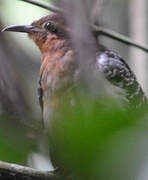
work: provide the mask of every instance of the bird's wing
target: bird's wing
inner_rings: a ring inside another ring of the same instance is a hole
[[[41,116],[42,124],[44,127],[43,116],[43,90],[41,86],[41,79],[40,77],[38,84],[38,90],[37,88],[38,92],[38,95],[39,103],[41,110]]]
[[[96,55],[96,60],[97,66],[99,69],[104,75],[107,80],[112,84],[117,87],[121,88],[126,93],[124,93],[128,104],[133,107],[138,108],[140,107],[147,102],[147,99],[143,91],[134,74],[131,70],[127,64],[116,52],[108,50],[103,50],[105,51],[97,52]]]

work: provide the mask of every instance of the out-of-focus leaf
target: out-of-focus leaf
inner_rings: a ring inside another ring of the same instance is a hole
[[[27,133],[25,129],[22,125],[18,123],[19,124],[8,123],[7,117],[1,116],[0,119],[1,123],[0,124],[0,160],[6,161],[14,163],[22,164],[26,163],[29,153],[33,151],[35,149],[36,145],[35,141],[27,136]]]
[[[57,115],[55,112],[55,117],[50,125],[49,134],[49,140],[51,144],[51,156],[55,165],[60,166],[63,171],[74,176],[74,179],[85,179],[120,180],[129,180],[135,177],[138,170],[143,162],[143,158],[148,148],[146,140],[147,134],[145,130],[143,130],[141,122],[142,119],[140,110],[139,111],[126,111],[119,108],[114,100],[105,97],[98,97],[95,99],[83,93],[84,94],[76,97],[76,105],[71,105],[66,98],[63,102],[63,107],[57,110]]]

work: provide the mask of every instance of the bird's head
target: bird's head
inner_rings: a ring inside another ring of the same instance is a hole
[[[66,22],[62,13],[53,13],[53,14],[43,17],[40,19],[36,21],[35,21],[30,25],[18,25],[8,26],[3,29],[2,32],[6,31],[10,31],[19,32],[28,33],[29,37],[34,40],[34,42],[39,46],[40,50],[45,42],[46,44],[51,38],[58,39],[67,39],[69,36],[69,29],[67,25],[66,26]]]

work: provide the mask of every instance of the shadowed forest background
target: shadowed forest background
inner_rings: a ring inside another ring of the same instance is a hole
[[[129,112],[125,115],[113,100],[105,97],[100,98],[97,102],[86,96],[80,92],[79,103],[78,107],[73,111],[69,111],[65,108],[66,100],[61,111],[61,118],[63,121],[63,129],[58,128],[54,131],[55,135],[55,140],[61,143],[57,148],[57,159],[62,156],[65,161],[63,163],[66,169],[69,164],[71,172],[79,174],[82,179],[123,180],[148,180],[148,115],[147,108],[139,112]],[[25,33],[17,33],[8,32],[4,33],[0,33],[0,160],[13,163],[25,165],[44,170],[48,170],[52,169],[49,157],[48,147],[42,138],[41,121],[41,113],[38,101],[37,89],[39,77],[39,72],[41,61],[41,55],[39,50]],[[148,25],[147,21],[148,15],[148,2],[145,0],[101,0],[95,8],[95,19],[100,25],[130,37],[143,43],[148,45]],[[0,29],[8,25],[22,24],[30,24],[34,21],[50,13],[49,11],[18,0],[0,0]],[[131,47],[106,37],[101,36],[98,41],[108,48],[119,53],[135,73],[138,80],[142,86],[145,93],[148,95],[148,54],[136,48]],[[58,2],[45,0],[41,2],[53,3],[58,5]]]

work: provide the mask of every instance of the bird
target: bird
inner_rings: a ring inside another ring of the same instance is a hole
[[[43,121],[48,121],[52,117],[52,113],[56,110],[57,106],[61,105],[63,103],[63,99],[64,93],[71,89],[76,82],[79,81],[79,75],[80,71],[79,64],[77,58],[77,53],[74,48],[70,34],[71,30],[66,21],[63,14],[59,13],[53,13],[34,22],[30,25],[15,25],[6,27],[1,31],[8,31],[21,32],[28,33],[29,37],[33,40],[40,50],[42,55],[42,61],[40,69],[39,87],[38,89],[39,97],[39,101],[41,108]],[[110,50],[102,45],[98,44],[97,45],[94,64],[95,70],[99,71],[108,82],[111,86],[117,87],[123,91],[124,91],[124,99],[126,99],[126,103],[127,107],[136,109],[136,110],[142,107],[147,103],[147,98],[142,88],[135,75],[127,63],[123,59],[119,54],[114,51]]]
[[[55,94],[63,89],[70,87],[74,78],[76,72],[77,64],[75,53],[70,37],[70,30],[62,13],[54,13],[44,17],[34,22],[30,25],[10,26],[6,27],[1,31],[10,31],[23,32],[28,33],[30,37],[40,49],[42,56],[42,62],[40,70],[40,76],[38,92],[39,92],[39,102],[42,109],[49,100],[50,96]],[[148,102],[144,92],[135,75],[131,69],[128,65],[119,54],[114,51],[110,50],[103,46],[99,44],[96,52],[96,59],[95,63],[101,73],[102,72],[104,77],[113,85],[120,88],[125,91],[125,97],[129,106],[133,106],[137,108]]]

